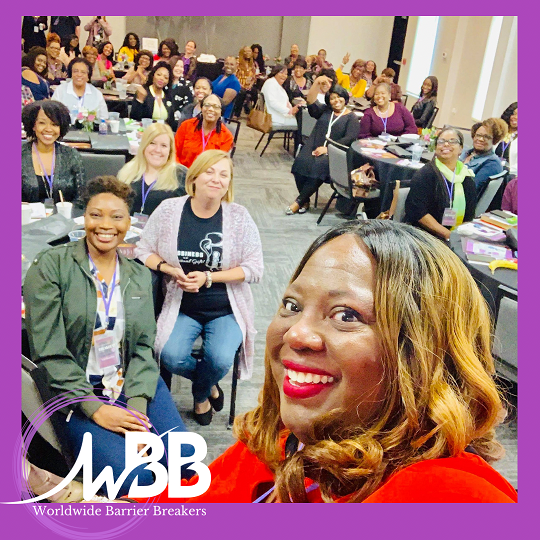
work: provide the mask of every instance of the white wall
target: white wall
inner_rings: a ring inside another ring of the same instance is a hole
[[[346,52],[350,52],[351,58],[345,69],[347,73],[355,59],[372,60],[376,62],[378,74],[387,66],[388,57],[394,21],[394,17],[386,16],[335,16],[333,17],[311,17],[311,24],[309,36],[307,54],[317,54],[319,49],[324,48],[327,52],[327,60],[333,64],[335,68],[339,67]]]
[[[115,52],[116,53],[122,45],[126,32],[125,16],[107,16],[107,22],[111,24],[112,33],[109,39],[113,45]],[[80,16],[81,21],[80,36],[80,45],[81,49],[85,45],[88,37],[88,31],[84,31],[84,26],[94,18],[93,16]]]

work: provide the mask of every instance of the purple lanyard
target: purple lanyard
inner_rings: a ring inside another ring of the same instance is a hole
[[[387,116],[383,118],[384,117],[380,116],[381,120],[382,121],[384,130],[383,133],[387,133],[387,127],[388,115]],[[387,112],[388,113],[388,109]]]
[[[450,207],[452,207],[453,193],[454,188],[454,184],[456,172],[454,170],[454,172],[451,184],[451,188],[448,187],[448,181],[445,176],[445,185],[447,189],[449,195],[450,201]]]
[[[508,142],[509,143],[504,143],[504,140],[502,143],[502,149],[501,158],[504,158],[504,154],[509,145],[512,143],[515,137],[512,136]]]
[[[204,133],[202,128],[201,126],[202,144],[203,148],[203,152],[204,152],[207,145],[212,134],[214,130],[212,130],[206,139],[205,141]]]
[[[52,198],[53,190],[54,175],[55,161],[55,144],[53,147],[53,155],[51,169],[51,175],[49,176],[45,173],[45,168],[39,154],[36,144],[34,142],[33,146],[36,152],[38,160],[42,170],[44,178],[45,177],[50,190],[49,194],[49,198]]]
[[[146,200],[150,192],[153,188],[157,181],[157,180],[153,181],[148,187],[146,191],[145,192],[146,185],[145,178],[143,174],[142,180],[142,184],[141,188],[142,194],[142,198],[141,213],[144,213],[144,208]]]
[[[96,266],[92,259],[89,253],[88,256],[93,268],[94,275],[99,284],[100,289],[102,294],[103,303],[105,308],[106,320],[106,324],[108,327],[110,306],[112,301],[113,296],[115,287],[117,267],[118,263],[118,256],[116,256],[115,270],[113,276],[109,293],[108,288],[105,284],[106,289],[103,287],[103,283],[97,277],[97,273],[98,271]]]

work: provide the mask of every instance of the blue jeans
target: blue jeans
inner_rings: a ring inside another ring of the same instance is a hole
[[[75,411],[65,426],[68,439],[75,456],[78,455],[83,439],[84,434],[89,431],[92,435],[92,449],[93,479],[95,479],[107,465],[112,466],[115,482],[125,468],[125,439],[123,434],[110,431],[100,426],[80,411]],[[155,397],[147,403],[147,416],[159,435],[171,429],[176,432],[183,432],[187,431],[169,392],[161,377],[159,377]],[[153,484],[154,480],[152,472],[144,469],[145,465],[141,465],[130,473],[118,493],[119,497],[127,494],[134,479],[138,475],[138,484],[144,486]],[[163,466],[167,466],[168,434],[161,438],[165,447],[165,453],[160,462]],[[182,445],[182,456],[186,457],[194,454],[193,445]],[[117,402],[127,402],[123,393]],[[188,477],[194,473],[187,470],[183,477]]]
[[[218,383],[227,373],[233,364],[236,352],[242,343],[243,337],[241,330],[233,314],[219,317],[203,325],[185,314],[180,312],[172,332],[161,353],[161,360],[166,368],[173,373],[189,379],[193,382],[192,391],[196,403],[204,403],[210,395],[212,387]],[[194,342],[202,334],[204,344],[204,355],[202,360],[198,362],[191,354]]]

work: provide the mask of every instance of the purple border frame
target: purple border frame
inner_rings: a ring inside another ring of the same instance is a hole
[[[378,534],[381,538],[418,536],[420,527],[438,539],[454,538],[462,534],[474,538],[530,538],[539,527],[533,523],[533,513],[536,509],[537,494],[534,489],[538,475],[533,428],[536,410],[533,394],[540,363],[535,360],[533,338],[535,330],[534,255],[530,249],[522,248],[520,276],[521,288],[531,294],[522,294],[519,315],[520,357],[531,359],[521,365],[519,418],[522,429],[519,442],[520,475],[519,484],[519,503],[498,508],[492,505],[460,505],[456,508],[438,504],[430,506],[428,511],[418,505],[401,508],[375,506],[279,505],[249,507],[245,505],[206,505],[206,517],[148,517],[138,520],[135,536],[148,537],[158,531],[176,537],[188,535],[223,538],[263,538],[285,534],[305,538],[313,537]],[[12,471],[13,445],[20,435],[20,377],[18,356],[20,352],[19,294],[18,287],[8,287],[4,292],[5,309],[10,316],[3,317],[2,329],[4,390],[0,396],[3,413],[3,444],[0,450],[3,477],[0,483],[0,501],[15,501],[19,498]],[[485,16],[487,10],[493,14],[524,14],[519,20],[519,58],[521,65],[534,65],[535,46],[529,37],[536,34],[534,8],[526,11],[524,2],[513,6],[500,0],[476,5],[459,0],[450,4],[437,4],[409,10],[415,13],[439,15],[462,13]],[[20,223],[19,205],[20,193],[16,180],[20,175],[19,142],[16,136],[3,137],[5,178],[3,187],[6,197],[4,224]],[[2,532],[6,538],[31,537],[42,539],[60,538],[55,532],[28,518],[29,505],[17,506],[0,504]],[[530,181],[522,182],[520,207],[522,211],[522,245],[532,246],[533,234],[529,223],[538,190],[533,170],[531,138],[521,137],[522,170],[530,174]],[[394,15],[408,8],[395,0],[372,6],[357,4],[350,8],[340,5],[338,9],[318,0],[292,9],[300,16],[308,5],[310,11],[319,15]],[[17,76],[20,68],[18,46],[20,18],[23,7],[5,7],[4,43],[8,46],[6,82]],[[62,519],[62,524],[74,526],[80,533],[95,531],[95,538],[107,538],[105,531],[127,524],[126,517],[80,517]],[[173,11],[183,15],[199,15],[207,11],[215,15],[246,15],[246,3],[232,5],[212,0],[192,8],[185,4],[160,10],[165,13]],[[9,133],[17,134],[21,116],[18,107],[18,84],[6,84],[4,88],[4,125]],[[290,3],[280,0],[268,7],[251,2],[247,15],[290,14]],[[20,252],[19,228],[15,233],[8,231],[4,251],[5,261],[17,260]],[[19,267],[4,263],[1,270],[4,283],[19,283]],[[148,14],[152,9],[146,1],[134,0],[128,3],[130,15]],[[533,110],[531,92],[521,92],[522,110]],[[529,114],[522,116],[522,130],[528,133],[532,123]],[[30,7],[45,7],[41,3],[31,2],[24,5],[24,11],[30,12]],[[264,526],[267,519],[273,519],[277,529]],[[364,513],[369,520],[361,524],[355,520]],[[76,8],[77,4],[61,2],[62,7]],[[128,12],[113,5],[114,12]],[[117,538],[134,534],[128,531]]]

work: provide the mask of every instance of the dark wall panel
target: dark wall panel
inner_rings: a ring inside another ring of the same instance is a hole
[[[179,43],[181,52],[186,41],[192,38],[197,44],[197,54],[206,53],[213,54],[219,58],[232,54],[237,55],[241,47],[247,44],[258,43],[262,45],[264,53],[273,58],[282,53],[288,53],[291,43],[297,42],[303,52],[307,46],[309,35],[310,17],[291,17],[269,16],[262,17],[248,16],[243,17],[235,16],[186,16],[180,17],[152,16],[146,17],[126,16],[126,31],[133,31],[141,37],[152,37],[161,40],[171,36]]]

